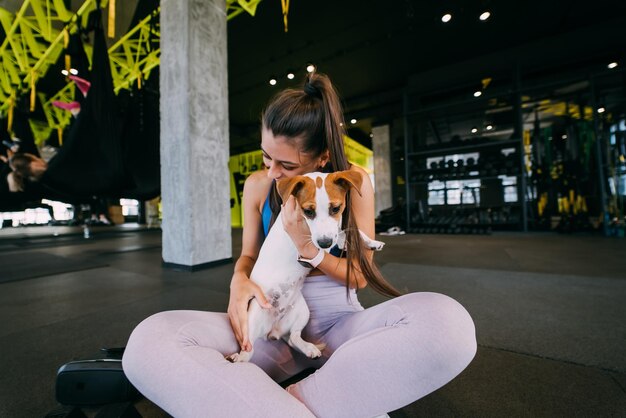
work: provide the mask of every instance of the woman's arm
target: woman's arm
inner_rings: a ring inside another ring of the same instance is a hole
[[[360,196],[355,190],[351,191],[351,212],[359,229],[372,239],[375,235],[375,229],[374,214],[375,210],[374,199],[374,190],[366,171],[354,166],[350,169],[359,172],[363,178]],[[300,238],[305,237],[310,237],[311,233],[302,215],[300,208],[297,204],[296,200],[292,195],[285,205],[286,215],[287,220],[285,224],[290,236],[295,237],[294,242],[300,254],[306,258],[312,258],[319,252],[310,240]],[[347,275],[348,263],[347,258],[341,258],[325,253],[323,260],[317,268],[330,277],[338,282],[345,284]],[[366,278],[354,267],[351,271],[351,288],[362,288],[367,285]],[[365,255],[371,263],[373,257],[373,251],[365,249]]]
[[[263,240],[262,220],[260,210],[268,191],[269,187],[266,174],[262,171],[250,175],[244,185],[243,200],[245,224],[243,230],[241,254],[236,263],[231,281],[229,303],[227,312],[237,340],[243,350],[250,351],[252,346],[248,338],[248,318],[247,311],[249,301],[255,297],[261,306],[267,308],[271,307],[259,286],[249,279],[251,271],[258,256]]]

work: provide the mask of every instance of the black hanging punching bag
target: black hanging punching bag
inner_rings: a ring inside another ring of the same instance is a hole
[[[47,187],[53,191],[78,199],[86,199],[95,195],[105,197],[117,197],[125,187],[123,160],[121,141],[121,126],[116,97],[114,91],[108,54],[101,17],[101,12],[98,8],[95,12],[94,42],[91,79],[91,86],[83,104],[80,113],[72,125],[63,146],[50,162],[47,170],[41,181]]]

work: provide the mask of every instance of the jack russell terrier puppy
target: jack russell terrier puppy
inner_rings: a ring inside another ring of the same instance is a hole
[[[310,230],[313,244],[320,250],[317,256],[309,260],[300,256],[290,237],[284,229],[281,215],[277,217],[263,244],[250,276],[251,280],[261,287],[273,308],[263,310],[256,299],[252,299],[248,308],[249,340],[252,344],[258,338],[283,339],[293,348],[312,358],[320,358],[324,345],[315,345],[302,339],[301,332],[308,322],[310,313],[301,291],[305,279],[309,273],[321,263],[325,252],[329,252],[334,245],[345,247],[345,233],[340,230],[342,214],[345,208],[345,199],[347,191],[352,187],[360,194],[362,178],[360,173],[350,170],[332,173],[311,173],[277,181],[276,186],[280,196],[285,203],[290,195],[294,195],[302,211]],[[225,358],[232,362],[242,362],[249,361],[254,352],[241,351]],[[363,232],[359,231],[368,249],[379,250],[384,246],[383,242],[370,239]]]

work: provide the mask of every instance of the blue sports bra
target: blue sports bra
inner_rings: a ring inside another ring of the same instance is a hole
[[[262,211],[262,222],[263,226],[264,234],[267,238],[269,231],[270,222],[271,222],[272,213],[270,205],[270,201],[271,189],[264,203]]]
[[[267,237],[269,230],[271,220],[272,216],[272,213],[270,205],[270,201],[271,189],[264,203],[261,214],[264,233],[265,237]],[[343,252],[343,256],[341,250],[337,245],[330,249],[330,254],[337,257],[345,257],[345,252]]]

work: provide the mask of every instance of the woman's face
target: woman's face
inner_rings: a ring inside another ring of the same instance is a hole
[[[268,170],[268,177],[275,179],[288,178],[320,170],[328,161],[328,152],[324,152],[321,156],[313,158],[308,154],[300,152],[296,146],[297,141],[294,141],[284,136],[274,136],[270,129],[263,127],[261,133],[261,147],[263,154],[263,162]]]

